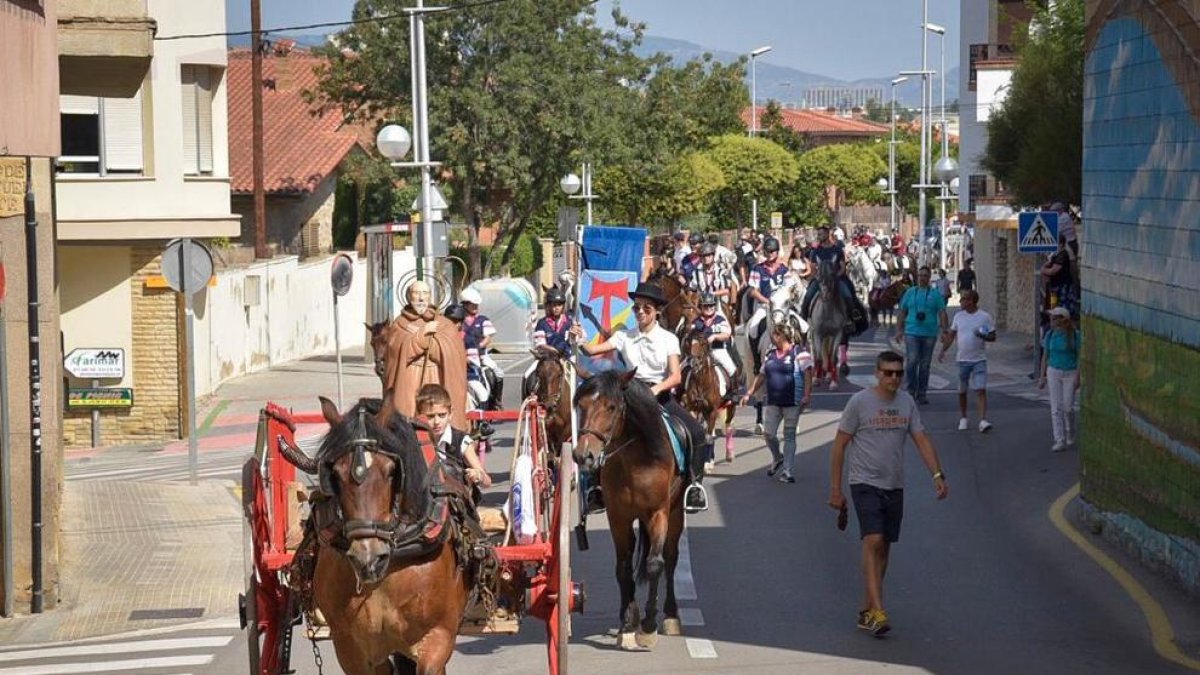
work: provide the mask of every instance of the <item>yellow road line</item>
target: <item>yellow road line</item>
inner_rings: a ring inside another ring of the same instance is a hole
[[[1066,505],[1080,493],[1080,486],[1077,482],[1051,505],[1048,515],[1053,524],[1070,540],[1116,580],[1140,608],[1150,629],[1154,649],[1162,658],[1200,672],[1200,662],[1181,651],[1175,641],[1174,630],[1163,608],[1135,578],[1115,561],[1094,545],[1080,532],[1070,524],[1065,515]]]

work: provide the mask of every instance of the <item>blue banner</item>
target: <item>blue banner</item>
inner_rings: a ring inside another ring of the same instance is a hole
[[[645,250],[646,230],[638,228],[603,226],[592,226],[584,228],[582,245],[583,259],[583,269],[590,270],[641,272]]]
[[[602,341],[599,330],[603,326],[610,334],[636,326],[632,310],[633,304],[628,293],[635,290],[640,278],[639,273],[626,271],[599,271],[588,269],[582,273],[580,288],[580,312],[579,323],[584,327],[586,344],[596,344]],[[580,364],[593,373],[625,366],[615,351],[605,355],[590,357],[580,354]]]

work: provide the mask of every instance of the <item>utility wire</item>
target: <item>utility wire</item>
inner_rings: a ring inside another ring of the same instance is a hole
[[[355,25],[378,23],[407,18],[410,14],[406,12],[395,14],[383,15],[358,19],[271,28],[258,30],[260,37],[272,33],[293,32],[321,28],[341,27]],[[199,38],[246,36],[253,35],[254,31],[250,30],[240,31],[219,32],[162,36],[155,36],[154,41],[168,41]],[[446,11],[469,10],[511,1],[512,0],[479,0],[458,5],[447,6]],[[592,0],[587,4],[595,4],[600,0]]]

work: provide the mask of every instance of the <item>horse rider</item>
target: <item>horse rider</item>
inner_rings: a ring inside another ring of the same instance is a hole
[[[757,263],[761,242],[754,231],[747,227],[742,229],[742,241],[737,251],[738,259],[735,269],[740,285],[744,288],[749,277],[750,272]]]
[[[789,273],[789,267],[779,259],[780,244],[777,238],[767,236],[762,246],[764,260],[752,268],[748,281],[749,292],[756,303],[755,310],[746,325],[746,334],[751,346],[757,345],[760,338],[760,328],[765,329],[763,321],[767,318],[771,294],[783,284]]]
[[[731,302],[731,296],[733,285],[733,277],[729,269],[717,261],[717,251],[714,245],[710,243],[704,243],[700,250],[701,264],[694,269],[688,284],[688,289],[701,293],[709,293],[719,298],[724,298],[726,302]]]
[[[727,388],[724,398],[726,402],[736,401],[742,385],[740,376],[742,372],[741,359],[737,353],[731,324],[718,311],[716,296],[710,292],[703,292],[700,297],[699,304],[701,315],[693,321],[690,329],[703,335],[711,346],[711,355],[726,375]]]
[[[485,407],[492,409],[499,408],[502,400],[504,372],[489,354],[488,349],[492,342],[496,333],[496,328],[487,316],[480,313],[480,307],[482,300],[480,293],[475,288],[466,288],[460,295],[460,300],[467,314],[462,326],[464,345],[468,351],[474,349],[478,351],[478,360],[488,378],[490,395]]]
[[[565,314],[566,298],[562,290],[555,286],[546,290],[544,301],[547,314],[536,322],[532,336],[535,349],[540,348],[553,348],[566,357],[571,355],[570,342],[570,332],[574,323],[571,317]],[[527,382],[538,364],[536,360],[528,367],[523,376],[523,385]],[[527,387],[523,386],[522,391],[527,391]]]
[[[720,236],[715,232],[710,232],[706,238],[706,245],[712,245],[715,249],[717,262],[724,267],[731,270],[736,264],[736,254],[731,250],[720,243]]]
[[[687,241],[687,236],[685,232],[681,231],[676,231],[672,236],[674,244],[674,252],[673,256],[674,268],[678,269],[682,263],[683,259],[692,253],[691,249]]]
[[[818,227],[819,245],[810,251],[810,259],[814,266],[814,270],[818,273],[822,263],[827,262],[834,266],[839,289],[849,311],[848,322],[859,323],[863,318],[863,313],[853,288],[846,274],[846,257],[844,245],[830,236],[830,227],[823,225]],[[812,303],[819,289],[819,274],[815,273],[806,291],[801,310],[801,317],[807,321],[809,319]]]
[[[704,243],[704,236],[698,232],[694,232],[689,237],[690,254],[683,257],[677,268],[677,278],[681,285],[686,287],[693,272],[701,263],[701,248]]]
[[[687,430],[689,440],[684,470],[687,475],[688,486],[684,495],[685,509],[691,513],[708,509],[708,494],[702,484],[706,455],[704,451],[706,431],[697,420],[680,405],[671,392],[682,383],[680,343],[676,335],[659,324],[658,318],[666,299],[661,289],[655,283],[641,282],[635,291],[629,294],[637,324],[636,328],[617,332],[598,344],[585,344],[582,326],[577,325],[572,328],[583,352],[591,357],[615,351],[619,352],[627,367],[635,370],[635,378],[650,388],[667,414],[683,423]],[[590,511],[599,508],[600,498],[598,487],[593,487],[587,493]],[[594,486],[599,486],[598,478],[588,481]]]

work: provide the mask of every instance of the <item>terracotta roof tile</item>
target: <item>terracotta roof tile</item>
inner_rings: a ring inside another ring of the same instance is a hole
[[[263,79],[269,84],[264,89],[264,182],[267,193],[303,193],[311,191],[336,168],[356,145],[366,148],[365,134],[357,127],[343,124],[340,111],[305,102],[304,92],[317,89],[318,80],[315,70],[324,60],[304,50],[294,49],[285,56],[268,55],[263,60]],[[252,193],[252,132],[251,57],[249,49],[236,49],[229,52],[226,78],[227,86],[231,189],[235,193]]]
[[[812,135],[861,136],[866,137],[886,134],[891,130],[885,125],[831,114],[816,110],[783,108],[780,112],[785,126],[798,132]],[[758,127],[762,129],[762,120],[767,108],[759,106],[757,110]],[[750,109],[746,108],[742,113],[742,119],[748,126],[750,119]]]

